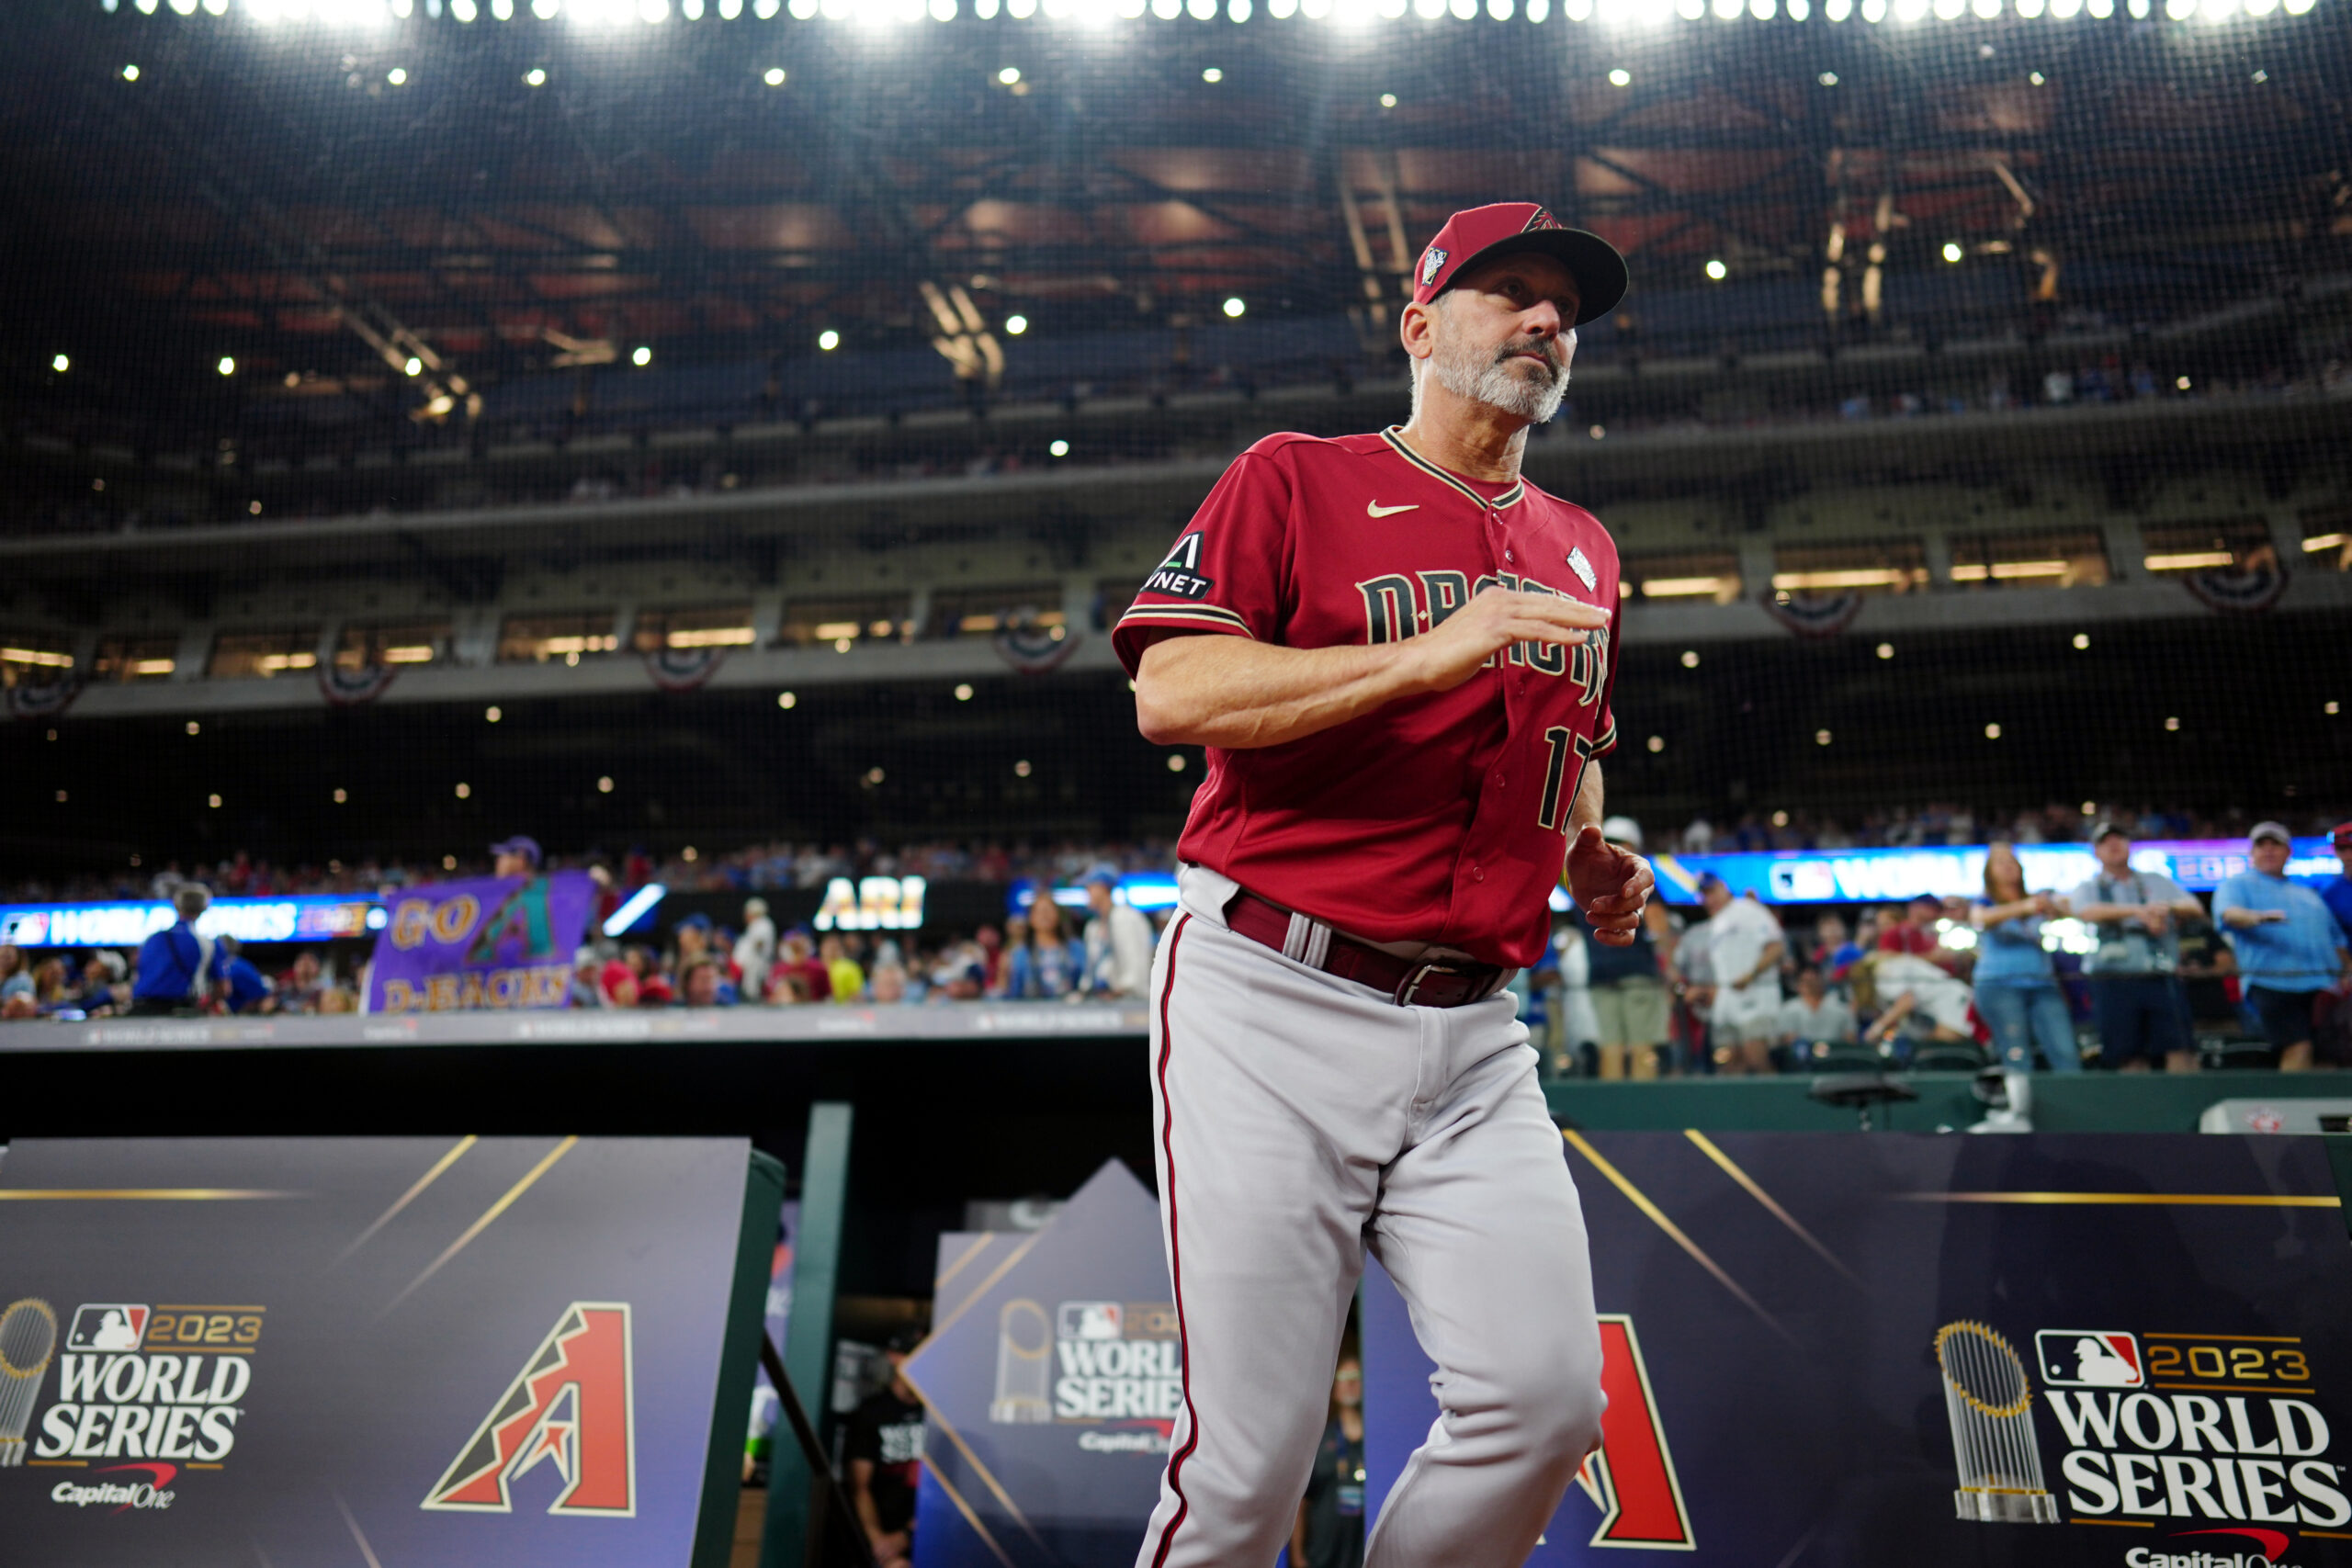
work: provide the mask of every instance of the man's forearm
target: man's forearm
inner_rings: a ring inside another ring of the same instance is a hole
[[[1237,637],[1191,636],[1166,639],[1148,649],[1139,668],[1136,687],[1138,727],[1154,745],[1190,744],[1237,750],[1283,744],[1336,727],[1419,689],[1419,676],[1408,657],[1410,642],[1295,649]]]
[[[1604,787],[1601,766],[1597,759],[1586,762],[1579,780],[1566,830],[1567,837],[1572,842],[1587,824],[1598,827],[1603,818]]]

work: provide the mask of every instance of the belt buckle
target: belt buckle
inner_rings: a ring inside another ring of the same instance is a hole
[[[1440,976],[1459,977],[1468,973],[1461,967],[1442,961],[1425,961],[1408,969],[1398,983],[1393,995],[1394,1003],[1401,1007],[1414,1005],[1417,995],[1431,978]],[[1432,1003],[1427,1005],[1452,1005],[1441,1003]]]

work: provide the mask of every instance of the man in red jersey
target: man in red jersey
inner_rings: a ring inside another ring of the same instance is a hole
[[[1543,951],[1562,872],[1600,941],[1629,943],[1654,883],[1646,862],[1602,840],[1600,756],[1612,747],[1618,556],[1597,520],[1520,479],[1526,431],[1558,410],[1579,325],[1614,307],[1626,287],[1624,262],[1607,243],[1522,202],[1457,212],[1422,254],[1399,329],[1415,371],[1412,419],[1384,433],[1329,440],[1278,434],[1234,462],[1114,631],[1147,739],[1207,747],[1208,771],[1179,846],[1181,908],[1157,952],[1151,995],[1158,1178],[1182,1343],[1184,1403],[1137,1568],[1209,1568],[1272,1561],[1308,1476],[1344,1322],[1367,1246],[1397,1281],[1437,1374],[1441,1417],[1390,1493],[1367,1548],[1370,1568],[1519,1568],[1600,1432],[1601,1357],[1580,1205],[1505,982]]]

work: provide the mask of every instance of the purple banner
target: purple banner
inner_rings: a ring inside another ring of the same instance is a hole
[[[370,968],[368,1010],[371,1014],[492,1009],[548,1009],[565,1006],[575,950],[582,940],[594,899],[594,883],[585,872],[569,872],[534,877],[484,878],[413,886],[387,899],[387,921],[378,939]]]

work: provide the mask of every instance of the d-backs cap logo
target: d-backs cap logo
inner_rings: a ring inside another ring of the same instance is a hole
[[[135,1352],[140,1348],[150,1316],[150,1306],[143,1304],[116,1303],[85,1303],[78,1308],[68,1335],[66,1349],[77,1352]]]
[[[2144,1366],[2136,1337],[2129,1331],[2050,1329],[2035,1333],[2037,1360],[2045,1382],[2056,1386],[2139,1388],[2145,1382]]]
[[[1589,1457],[1575,1480],[1603,1513],[1589,1544],[1597,1547],[1693,1551],[1696,1541],[1632,1320],[1626,1314],[1602,1314],[1599,1319],[1603,1348],[1602,1385],[1608,1402],[1602,1416],[1603,1446]]]
[[[548,1460],[567,1484],[547,1510],[552,1516],[628,1517],[635,1517],[633,1371],[630,1306],[625,1303],[573,1303],[564,1313],[420,1506],[436,1511],[513,1512],[508,1483]]]

